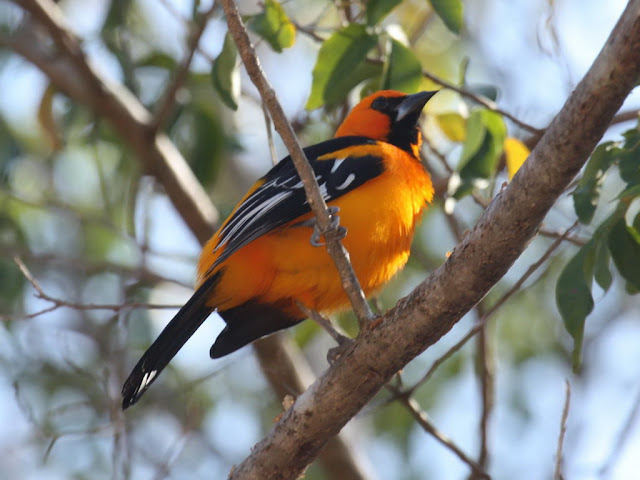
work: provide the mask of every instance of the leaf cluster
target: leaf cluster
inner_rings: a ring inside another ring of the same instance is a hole
[[[582,177],[572,193],[574,209],[580,222],[585,225],[591,224],[600,201],[602,188],[605,177],[616,168],[624,186],[615,199],[611,213],[599,224],[590,240],[574,255],[561,272],[556,287],[556,301],[566,328],[574,339],[573,368],[579,368],[586,319],[594,307],[592,289],[594,281],[606,293],[611,287],[613,280],[611,269],[612,261],[626,285],[626,291],[631,294],[640,293],[640,214],[634,206],[640,194],[640,125],[625,132],[621,141],[610,141],[602,143],[595,149],[586,166]]]

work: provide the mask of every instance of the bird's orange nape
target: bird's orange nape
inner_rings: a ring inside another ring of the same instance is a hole
[[[371,104],[378,98],[384,96],[388,98],[396,98],[406,96],[400,92],[389,90],[383,90],[364,98],[352,109],[336,131],[335,137],[350,136],[363,136],[377,140],[384,141],[387,137],[391,129],[391,120],[388,115],[371,108]]]

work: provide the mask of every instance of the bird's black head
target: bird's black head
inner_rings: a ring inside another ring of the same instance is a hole
[[[417,157],[421,143],[421,137],[418,122],[420,115],[425,104],[438,91],[425,91],[410,95],[390,90],[384,90],[371,95],[363,99],[348,115],[337,131],[336,136],[356,135],[363,136],[390,143],[412,154]]]

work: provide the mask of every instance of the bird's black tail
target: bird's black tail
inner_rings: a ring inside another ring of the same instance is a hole
[[[181,308],[138,362],[124,384],[121,392],[123,397],[122,406],[123,410],[136,403],[180,349],[211,313],[215,308],[206,305],[206,301],[218,282],[221,272],[216,272],[201,285],[185,305]]]

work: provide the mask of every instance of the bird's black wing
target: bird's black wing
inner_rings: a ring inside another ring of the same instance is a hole
[[[219,264],[235,252],[252,241],[269,232],[302,216],[310,211],[301,179],[296,171],[290,156],[287,156],[258,181],[258,187],[246,197],[222,227],[215,250],[224,249],[217,259],[215,265]],[[327,203],[339,197],[381,174],[384,168],[381,157],[357,151],[359,146],[375,145],[377,141],[364,137],[348,136],[333,139],[305,148],[304,151],[313,169],[323,197]],[[332,157],[331,152],[336,152],[336,156]]]

